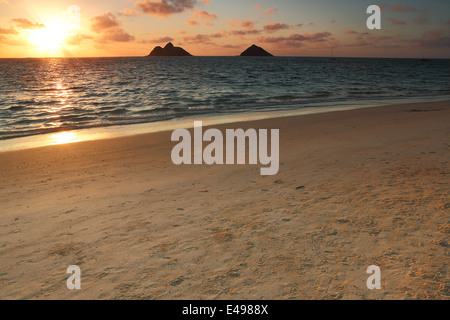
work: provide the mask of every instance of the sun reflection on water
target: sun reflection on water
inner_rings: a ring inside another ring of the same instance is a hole
[[[63,128],[64,123],[60,120],[64,113],[69,112],[72,106],[68,101],[73,91],[64,87],[62,79],[56,80],[54,89],[50,89],[45,93],[49,100],[53,102],[49,105],[43,108],[42,111],[48,113],[46,124],[45,122],[45,127],[58,128]],[[56,105],[53,101],[57,101]]]

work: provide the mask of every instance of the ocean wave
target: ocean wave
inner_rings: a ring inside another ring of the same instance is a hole
[[[299,109],[320,104],[330,105],[349,102],[450,94],[448,60],[436,60],[424,65],[410,59],[339,59],[338,63],[329,59],[307,58],[244,59],[234,58],[198,57],[194,59],[166,59],[152,60],[137,58],[77,59],[78,70],[83,70],[83,75],[72,76],[64,59],[0,61],[0,139],[6,139],[27,135],[103,126],[124,125],[157,121],[192,115],[232,113],[249,111]],[[385,79],[396,79],[392,83]],[[29,69],[36,70],[30,75]]]

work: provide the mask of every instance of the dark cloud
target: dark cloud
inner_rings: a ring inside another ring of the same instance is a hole
[[[282,23],[277,22],[275,23],[268,23],[263,26],[264,30],[268,33],[273,33],[277,32],[281,30],[289,29],[290,27],[290,25]]]
[[[332,34],[328,32],[318,32],[320,33],[310,34],[293,34],[289,36],[285,37],[281,36],[282,37],[261,37],[258,39],[260,42],[267,43],[278,43],[289,42],[293,43],[310,42],[321,42],[326,41],[330,38]]]
[[[150,15],[162,17],[167,17],[178,13],[182,13],[188,10],[193,9],[197,2],[196,0],[144,0],[142,1],[137,1],[134,5],[147,15]]]
[[[225,36],[241,36],[254,35],[258,35],[262,33],[262,31],[260,30],[232,30],[228,31],[222,31],[222,34]]]
[[[139,41],[142,43],[160,44],[165,44],[169,42],[173,42],[174,40],[174,38],[167,36],[163,37],[155,38],[154,39]]]

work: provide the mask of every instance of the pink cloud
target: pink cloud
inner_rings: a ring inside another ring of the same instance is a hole
[[[91,19],[91,29],[96,33],[100,34],[99,42],[130,42],[135,40],[135,37],[129,34],[123,30],[120,26],[120,22],[118,18],[113,14],[110,11],[100,16],[95,17]]]
[[[94,32],[99,33],[100,33],[107,29],[120,26],[119,21],[111,12],[108,12],[100,16],[95,17],[91,19],[91,27]]]
[[[251,30],[255,29],[255,26],[253,21],[247,19],[245,20],[234,20],[228,24],[234,28],[241,27],[247,30]]]

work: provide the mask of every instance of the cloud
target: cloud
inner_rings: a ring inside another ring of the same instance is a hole
[[[215,45],[212,41],[212,39],[215,39],[224,37],[225,36],[221,33],[218,33],[214,34],[207,35],[203,34],[198,34],[193,36],[187,35],[183,37],[183,41],[190,44],[196,44],[211,45]]]
[[[417,9],[414,7],[410,5],[406,6],[402,6],[398,4],[394,4],[396,5],[392,5],[390,8],[392,12],[398,12],[402,13],[413,12],[419,13],[420,12],[424,12],[427,10],[421,10]]]
[[[217,33],[211,34],[205,34],[187,35],[186,32],[179,33],[184,35],[183,41],[188,44],[192,44],[213,45],[219,47],[235,49],[235,48],[239,48],[242,46],[232,45],[218,45],[212,40],[217,39],[225,38],[233,36],[243,37],[247,35],[258,35],[263,32],[260,30],[223,30]]]
[[[350,35],[354,34],[358,34],[359,33],[353,30],[347,30],[345,33]]]
[[[448,35],[448,33],[441,29],[438,29],[426,32],[425,32],[421,38],[413,40],[413,44],[419,47],[432,49],[430,48],[449,48],[450,46],[450,38]]]
[[[277,8],[269,8],[262,12],[267,18],[270,18],[271,16],[279,11]],[[261,11],[264,10],[264,6],[263,6],[260,4],[253,6],[253,9],[257,11]]]
[[[134,16],[138,16],[141,15],[141,12],[139,12],[131,8],[126,8],[119,12],[118,11],[118,15],[130,17]]]
[[[213,26],[213,25],[210,21],[218,19],[217,15],[203,10],[196,10],[191,16],[189,21],[185,22],[189,25],[194,26],[200,25],[200,21],[207,21],[203,23],[205,24],[203,25],[209,26]]]
[[[241,27],[247,30],[254,30],[255,28],[254,22],[250,20],[247,19],[243,20],[236,19],[229,23],[229,24],[232,28],[236,28]]]
[[[131,35],[126,32],[120,27],[120,23],[119,19],[110,12],[106,12],[106,13],[100,16],[95,17],[91,19],[91,29],[96,33],[100,34],[99,41],[103,43],[108,42],[130,42],[135,40],[135,37]]]
[[[391,36],[387,35],[377,36],[370,33],[365,32],[363,33],[357,33],[358,35],[354,38],[354,42],[345,44],[341,44],[341,46],[348,47],[361,47],[370,46],[376,48],[384,48],[382,49],[406,47],[409,43],[405,40],[398,36]]]
[[[0,44],[11,44],[11,42],[15,42],[9,38],[10,35],[15,35],[19,33],[12,27],[8,29],[0,28]]]
[[[69,45],[77,45],[81,43],[82,41],[87,40],[94,39],[94,37],[86,35],[81,34],[77,34],[75,35],[69,36],[64,42]]]
[[[421,17],[414,19],[414,22],[419,25],[423,25],[429,20],[426,17],[422,16]]]
[[[119,28],[112,28],[103,33],[100,39],[100,42],[131,42],[135,40],[135,37],[125,32],[123,29]]]
[[[285,36],[275,37],[270,36],[266,37],[258,37],[258,41],[262,43],[277,44],[284,46],[297,47],[303,46],[305,42],[308,43],[315,43],[327,41],[329,40],[332,34],[328,32],[321,32],[313,34],[293,34],[289,36],[283,37]]]
[[[167,36],[162,37],[156,38],[155,38],[147,40],[142,40],[138,42],[144,43],[159,44],[165,44],[169,42],[173,42],[175,39],[171,37]]]
[[[186,24],[190,26],[197,26],[201,24],[197,21],[195,20],[189,20],[185,22],[187,23]]]
[[[99,33],[100,33],[107,29],[120,26],[119,20],[110,12],[108,12],[100,16],[95,17],[91,19],[92,24],[91,27],[94,32]]]
[[[17,18],[11,20],[16,23],[18,28],[25,29],[38,29],[45,28],[45,25],[40,23],[34,23],[26,19]]]
[[[215,20],[218,18],[216,14],[207,12],[208,11],[201,10],[197,10],[190,16],[194,19],[199,20]]]
[[[236,30],[224,31],[220,32],[224,35],[229,36],[239,36],[241,37],[249,35],[258,35],[262,33],[262,31],[258,30],[254,29],[256,30]]]
[[[229,44],[225,44],[227,45],[221,45],[220,47],[224,48],[225,49],[237,49],[242,48],[242,46]]]
[[[275,23],[268,23],[263,26],[264,30],[268,33],[273,33],[277,32],[281,30],[289,29],[291,26],[287,24],[277,22]]]
[[[15,30],[15,29],[11,27],[12,28],[6,29],[0,28],[0,34],[7,34],[9,35],[14,34],[14,35],[19,33]]]
[[[195,0],[141,0],[143,1],[138,1],[133,5],[146,14],[149,15],[161,17],[167,17],[178,13],[182,13],[188,10],[193,9],[197,1]]]
[[[274,14],[278,12],[278,9],[276,8],[271,8],[267,9],[264,13],[267,17],[271,17]]]
[[[395,26],[401,25],[405,25],[406,23],[406,22],[402,20],[398,20],[394,18],[388,18],[388,19],[392,24],[393,25],[397,25]]]

